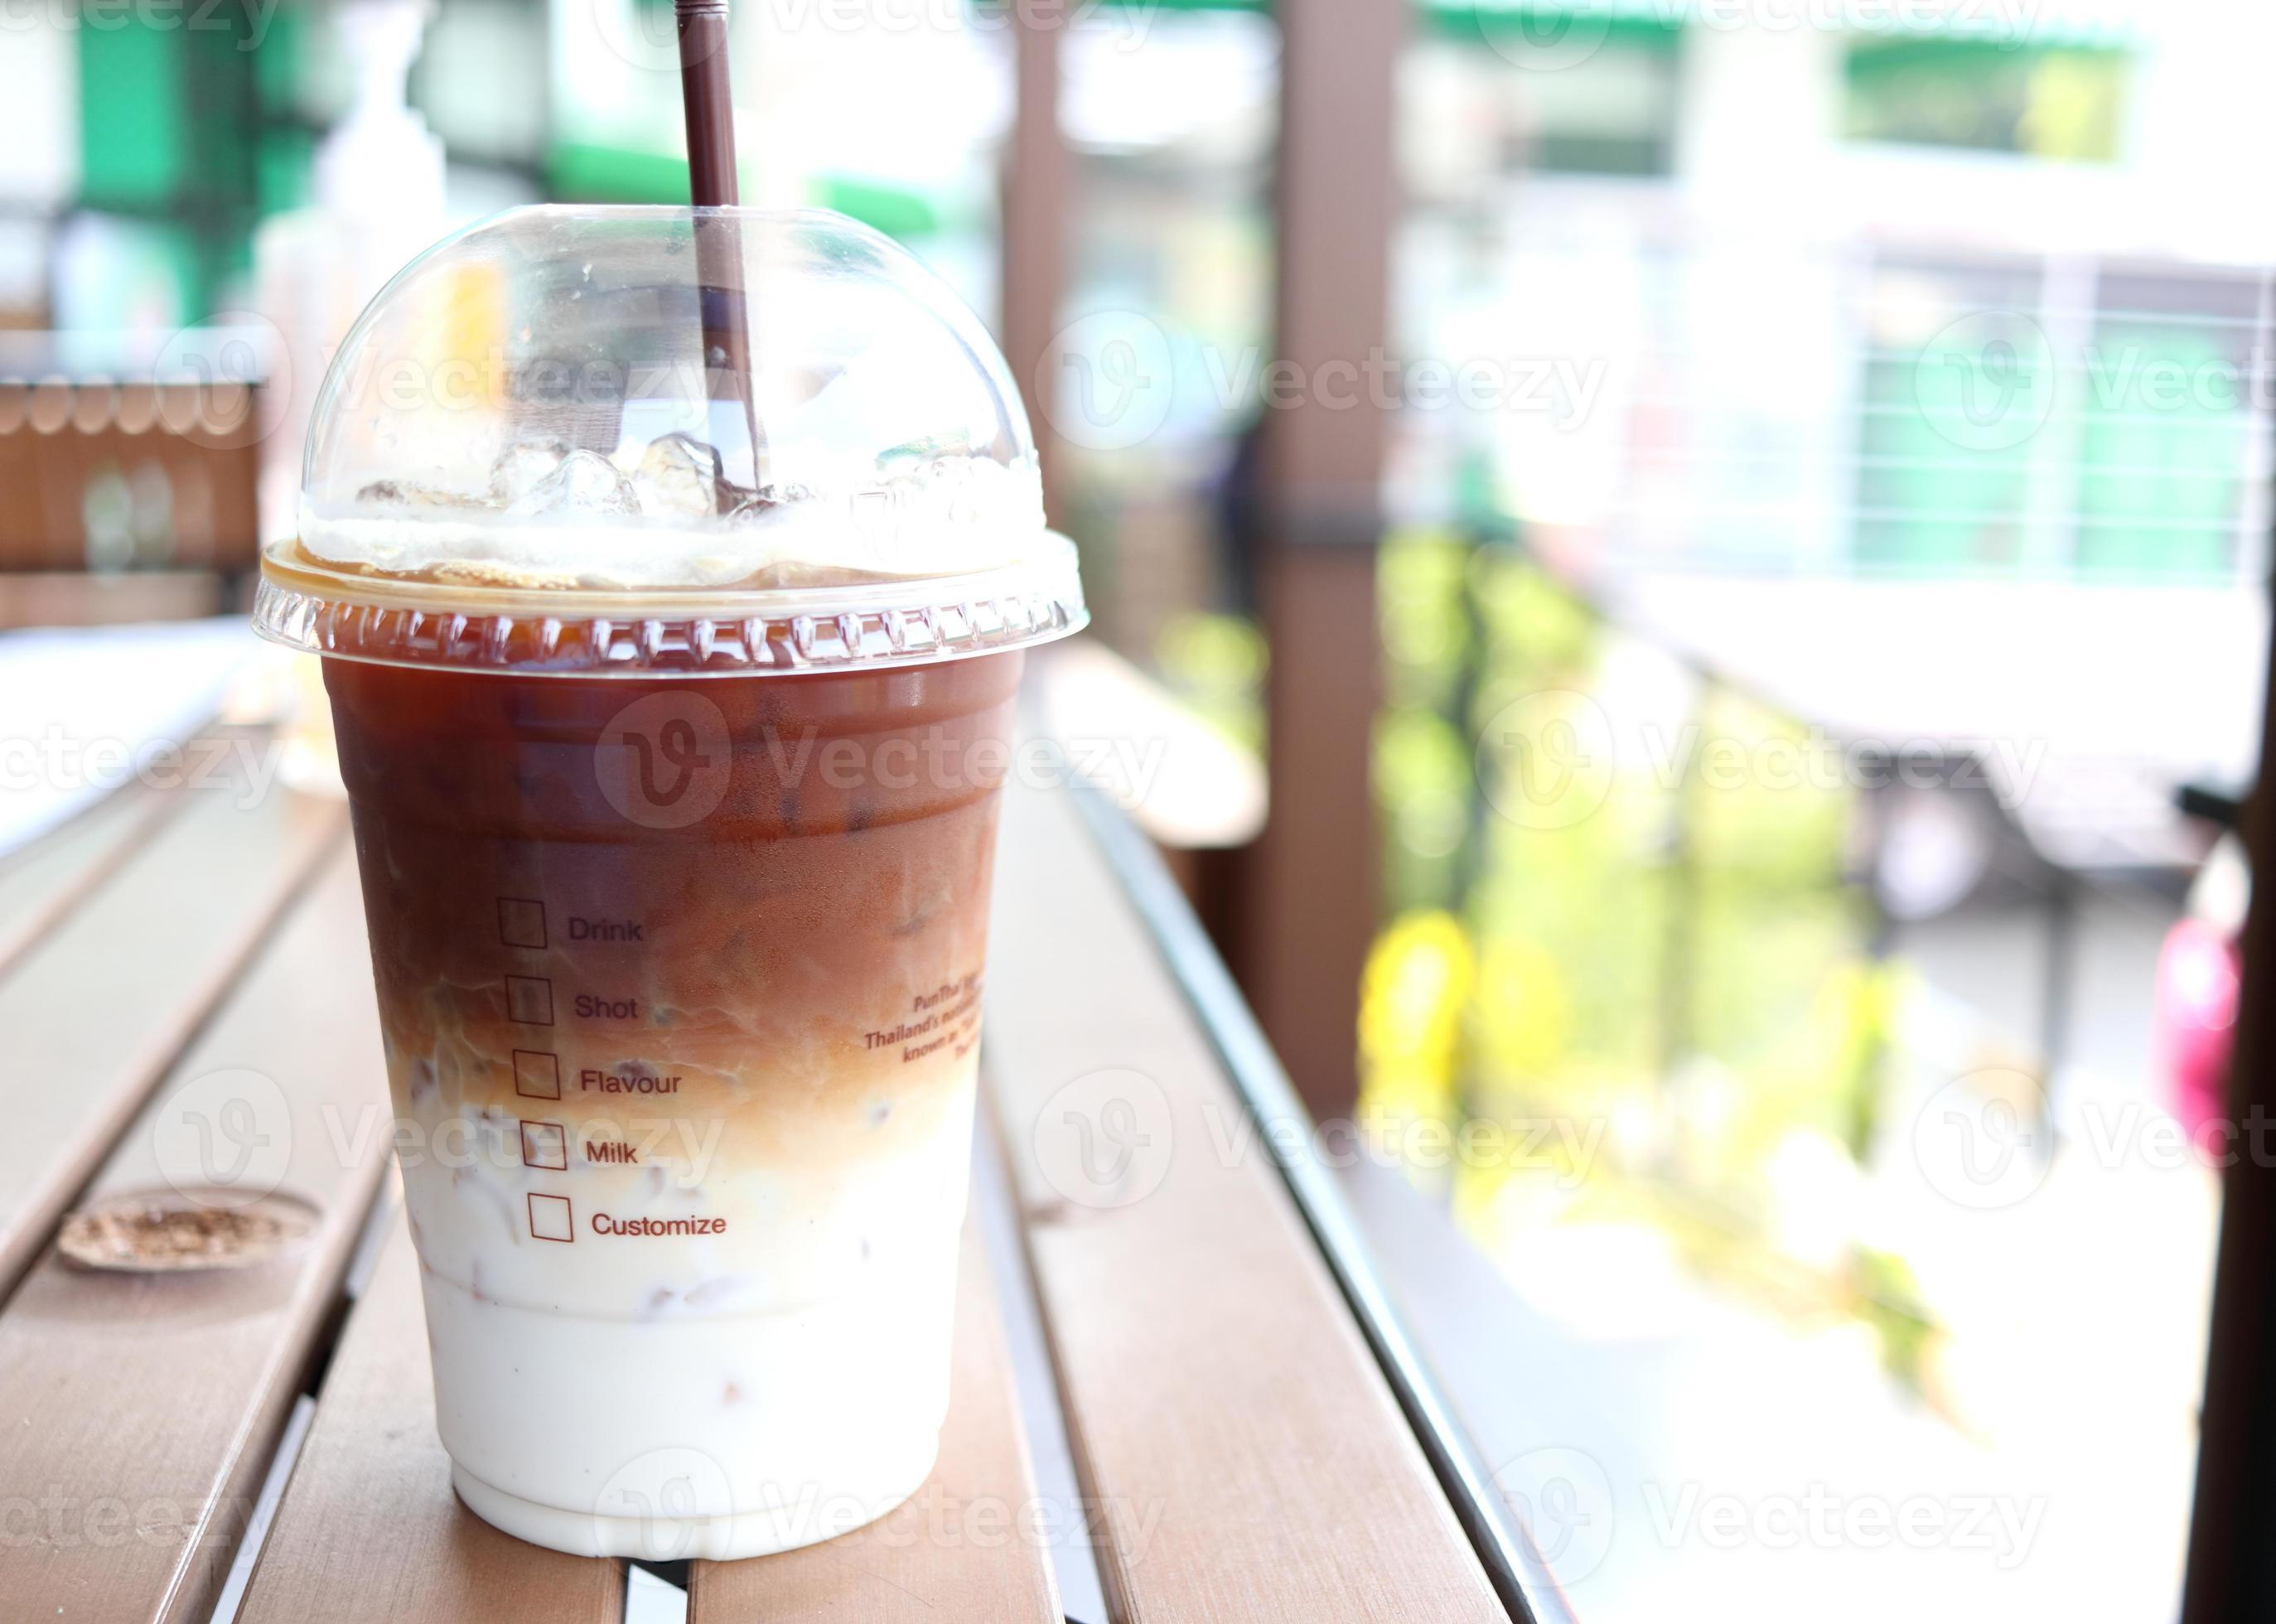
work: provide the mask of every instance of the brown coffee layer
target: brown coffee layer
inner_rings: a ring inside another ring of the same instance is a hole
[[[928,1129],[937,1094],[969,1074],[978,1024],[997,806],[1020,659],[1008,656],[879,672],[683,682],[511,677],[327,662],[345,774],[350,787],[383,1019],[400,1112],[418,1117],[452,1108],[522,1116],[726,1119],[731,1165],[832,1158]]]

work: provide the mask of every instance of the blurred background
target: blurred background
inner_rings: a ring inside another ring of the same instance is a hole
[[[2276,15],[2245,0],[1498,0],[1266,4],[1232,0],[748,0],[732,35],[746,202],[840,209],[906,242],[999,332],[1038,422],[1052,521],[1079,542],[1097,627],[1044,694],[1062,732],[1141,740],[1113,785],[1166,852],[1317,1117],[1352,1127],[1343,1169],[1389,1282],[1582,1617],[1651,1619],[1739,1585],[1761,1617],[1820,1617],[1829,1585],[1870,1586],[1878,1616],[2169,1618],[2177,1611],[2196,1466],[2247,867],[2232,826],[2256,772],[2267,655],[2274,216],[2254,205],[2244,162]],[[524,201],[685,201],[677,62],[666,0],[47,0],[8,11],[0,87],[0,627],[196,619],[240,608],[261,538],[288,533],[308,398],[346,323],[395,265],[451,226]],[[1810,1498],[1943,1515],[1943,1538],[1816,1537]],[[1731,1540],[1696,1520],[1721,1496],[1748,1513]]]

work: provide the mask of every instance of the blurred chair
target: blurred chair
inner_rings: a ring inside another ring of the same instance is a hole
[[[219,612],[234,602],[233,588],[256,564],[257,413],[254,389],[239,383],[159,383],[52,376],[34,382],[0,379],[0,628],[191,618]]]
[[[1033,702],[1043,733],[1058,743],[1066,771],[1102,790],[1123,808],[1154,844],[1213,939],[1222,944],[1232,928],[1233,860],[1261,833],[1266,820],[1269,790],[1263,761],[1195,712],[1159,682],[1094,638],[1049,649],[1034,663]]]

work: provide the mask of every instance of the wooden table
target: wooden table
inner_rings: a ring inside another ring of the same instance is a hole
[[[435,1427],[415,1263],[399,1214],[381,1055],[345,808],[275,787],[256,793],[240,766],[216,785],[120,792],[0,867],[0,1620],[616,1620],[625,1616],[627,1565],[558,1555],[497,1533],[456,1503]],[[984,1117],[962,1280],[952,1409],[932,1482],[899,1513],[831,1543],[768,1559],[671,1567],[691,1620],[1097,1621],[1092,1596],[1117,1620],[1483,1620],[1524,1615],[1506,1526],[1382,1302],[1318,1171],[1257,1128],[1294,1110],[1275,1066],[1148,848],[1087,792],[1015,790],[1007,805],[984,1040]],[[310,1245],[255,1269],[167,1276],[83,1271],[57,1255],[57,1226],[75,1205],[193,1173],[215,1117],[250,1108],[277,1186],[320,1215]],[[1051,1142],[1072,1081],[1135,1074],[1146,1145],[1127,1201],[1072,1202],[1051,1180]]]

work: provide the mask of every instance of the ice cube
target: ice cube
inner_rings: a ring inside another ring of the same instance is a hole
[[[492,463],[491,489],[496,500],[509,505],[527,496],[535,487],[557,472],[571,453],[571,446],[558,437],[545,436],[519,441],[507,446]]]
[[[673,432],[649,443],[631,476],[642,512],[653,517],[702,518],[717,512],[721,477],[721,459],[717,450],[685,433]]]
[[[880,464],[888,472],[883,484],[894,512],[959,524],[1040,522],[1040,483],[1028,469],[1003,465],[984,455],[958,453],[924,461],[906,462],[898,467],[881,458]]]
[[[725,520],[731,529],[739,529],[769,521],[783,504],[772,496],[738,490]]]
[[[640,513],[640,502],[632,484],[606,458],[587,449],[569,451],[554,471],[534,485],[506,510],[511,517],[572,520],[581,517],[630,517]]]

